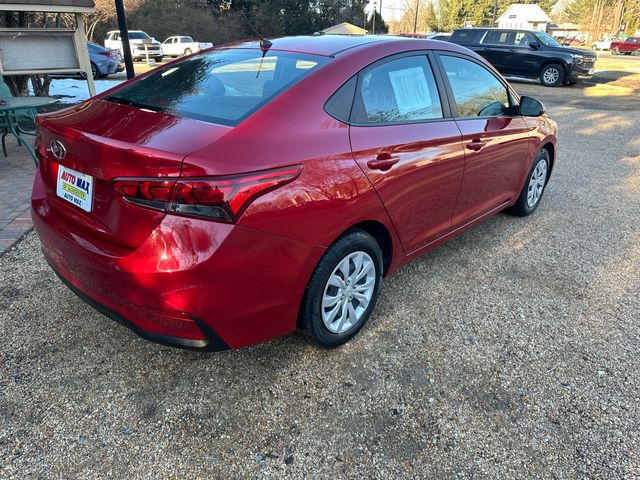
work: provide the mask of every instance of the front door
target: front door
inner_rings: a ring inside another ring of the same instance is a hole
[[[536,77],[542,68],[543,61],[544,57],[539,54],[537,49],[530,46],[533,43],[541,43],[529,32],[520,31],[515,33],[514,42],[512,48],[513,58],[513,74],[518,76],[527,77]]]
[[[452,219],[453,227],[459,226],[504,205],[518,195],[519,185],[524,174],[527,160],[531,155],[532,141],[529,137],[529,128],[522,117],[512,114],[516,111],[507,87],[490,70],[473,59],[459,55],[443,53],[439,55],[454,104],[456,121],[461,133],[466,156],[465,167],[460,195]]]
[[[465,157],[460,134],[454,120],[448,117],[448,104],[442,105],[440,91],[435,80],[429,57],[425,54],[414,54],[381,61],[359,73],[350,130],[351,141],[354,157],[375,188],[389,214],[406,253],[410,253],[447,233],[451,228],[451,218],[461,185]]]

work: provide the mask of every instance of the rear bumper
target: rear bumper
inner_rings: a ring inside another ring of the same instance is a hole
[[[133,249],[123,249],[100,240],[66,222],[51,208],[38,170],[35,177],[32,199],[32,217],[46,260],[71,289],[102,313],[126,325],[144,338],[157,342],[191,349],[214,350],[238,348],[270,339],[295,330],[300,302],[310,275],[324,251],[322,247],[239,226],[167,215],[141,244]]]
[[[187,349],[206,351],[221,351],[228,350],[230,347],[209,328],[204,323],[195,318],[194,319],[202,330],[205,338],[201,340],[183,338],[155,333],[144,330],[138,327],[132,322],[125,318],[117,312],[95,300],[75,286],[54,269],[54,271],[63,283],[80,298],[99,312],[105,316],[127,327],[143,338],[156,343]]]

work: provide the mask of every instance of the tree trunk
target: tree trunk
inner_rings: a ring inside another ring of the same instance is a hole
[[[31,81],[34,91],[35,96],[49,96],[49,90],[51,82],[51,77],[47,74],[42,75],[34,75],[30,76]]]

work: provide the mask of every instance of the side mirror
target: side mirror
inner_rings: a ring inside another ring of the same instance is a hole
[[[529,47],[535,50],[539,49],[541,45],[540,44],[539,42],[535,41],[529,43]]]
[[[522,96],[520,99],[519,114],[523,116],[534,117],[538,117],[543,115],[546,111],[544,105],[538,100],[532,97]]]

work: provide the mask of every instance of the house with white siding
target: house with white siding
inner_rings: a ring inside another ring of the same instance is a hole
[[[523,29],[545,31],[552,19],[536,4],[511,4],[506,10],[498,19],[498,28]]]

